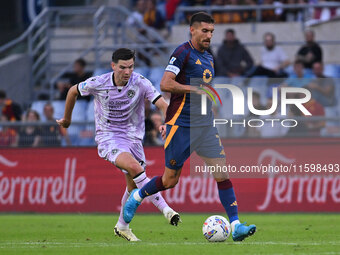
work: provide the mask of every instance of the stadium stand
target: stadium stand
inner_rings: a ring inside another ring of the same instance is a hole
[[[191,13],[202,10],[212,13],[237,12],[246,13],[257,12],[255,24],[252,19],[243,19],[233,24],[220,22],[216,27],[216,40],[220,43],[212,43],[212,49],[215,54],[222,41],[223,31],[231,27],[236,31],[238,36],[254,58],[254,63],[259,63],[259,50],[262,43],[262,35],[266,30],[277,33],[277,43],[287,51],[291,62],[294,62],[294,55],[303,44],[303,31],[311,20],[316,20],[319,26],[311,28],[316,31],[316,40],[324,50],[325,75],[334,78],[336,99],[340,98],[340,69],[338,51],[339,40],[330,33],[339,23],[336,19],[340,9],[340,3],[330,2],[313,5],[265,5],[261,4],[245,5],[233,5],[227,4],[223,1],[206,1],[205,6],[191,5],[189,1],[174,1],[170,4],[163,1],[155,1],[159,4],[155,7],[167,23],[163,30],[156,30],[146,25],[140,20],[134,20],[134,25],[128,25],[127,21],[133,10],[133,5],[128,9],[123,6],[96,6],[90,2],[90,6],[74,7],[51,6],[47,9],[43,9],[23,34],[18,38],[0,47],[0,54],[5,57],[13,52],[26,54],[32,57],[32,64],[29,68],[30,72],[31,108],[39,113],[44,122],[43,107],[48,100],[52,100],[56,118],[63,117],[64,101],[53,101],[56,92],[55,83],[66,73],[72,70],[73,61],[79,58],[84,58],[88,63],[88,71],[93,71],[94,76],[102,74],[110,71],[110,62],[112,51],[120,47],[129,47],[137,50],[137,55],[135,71],[146,77],[159,89],[161,78],[170,53],[181,42],[183,38],[188,39],[187,25],[180,24],[187,21]],[[68,130],[73,145],[94,145],[93,100],[89,102],[83,100],[77,102],[73,115],[73,121],[77,123]],[[224,77],[216,77],[213,84],[228,83],[238,85],[245,91],[249,87],[259,94],[262,105],[267,105],[268,100],[271,96],[271,87],[267,87],[268,77],[257,76],[250,79],[239,77],[228,79]],[[340,105],[339,100],[337,105],[325,110],[326,116],[330,118],[322,135],[339,135],[340,131],[327,131],[328,127],[339,127]],[[224,107],[217,110],[219,117],[228,118],[232,117],[232,103],[230,93],[224,91],[221,95]],[[272,31],[274,22],[288,20],[292,21],[291,26],[294,31],[301,31],[290,38],[283,36],[288,30],[283,24],[275,23],[276,31]],[[222,137],[240,137],[245,135],[245,130],[232,130],[226,129],[220,132]],[[328,9],[332,12],[327,20],[315,10],[318,8]],[[281,14],[273,19],[263,17],[271,11]],[[293,73],[293,66],[291,65],[284,69],[289,76]],[[173,31],[169,38],[165,39],[164,30]],[[140,56],[148,57],[150,63],[144,64]],[[6,84],[11,85],[10,79]],[[308,68],[305,72],[312,72]],[[47,100],[38,100],[40,97]],[[297,14],[303,12],[304,16]]]

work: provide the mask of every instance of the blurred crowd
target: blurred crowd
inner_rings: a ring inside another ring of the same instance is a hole
[[[226,29],[224,38],[216,52],[210,51],[213,55],[215,60],[215,77],[225,82],[237,85],[243,88],[252,87],[254,91],[252,97],[255,109],[269,109],[272,104],[272,94],[273,88],[277,88],[279,92],[282,87],[303,87],[311,91],[312,99],[304,105],[313,116],[326,117],[340,117],[338,99],[340,95],[337,80],[340,69],[337,75],[329,76],[325,75],[322,48],[315,40],[315,33],[311,29],[304,32],[305,42],[297,51],[294,59],[289,59],[283,48],[277,45],[274,33],[268,32],[263,35],[263,42],[260,59],[255,59],[238,38],[235,29]],[[59,127],[55,122],[57,110],[58,117],[62,117],[64,101],[71,86],[101,73],[89,72],[85,59],[77,59],[74,63],[72,71],[64,74],[55,84],[56,95],[52,98],[41,96],[37,101],[44,104],[32,104],[31,108],[22,110],[20,105],[7,96],[5,91],[0,90],[0,147],[20,147],[86,145],[95,145],[94,138],[94,125],[90,128],[69,130]],[[273,4],[277,7],[281,4],[304,3],[314,3],[323,1],[305,1],[291,0],[282,1],[264,0],[260,1],[248,0],[241,1],[225,0],[204,0],[188,1],[172,0],[166,1],[144,0],[134,1],[136,9],[126,22],[130,25],[138,26],[141,22],[156,29],[163,29],[169,21],[173,20],[175,11],[178,6],[218,5]],[[272,128],[264,126],[260,128],[246,128],[239,132],[238,136],[255,137],[300,136],[340,135],[340,129],[339,122],[321,120],[317,121],[304,120],[295,128],[290,129]],[[164,144],[158,131],[159,127],[164,121],[163,117],[149,102],[145,102],[145,145],[160,145]],[[243,22],[254,17],[252,12],[238,13],[212,13],[217,23]],[[79,97],[78,100],[82,102],[80,113],[88,112],[76,120],[82,122],[93,122],[93,97]],[[144,73],[136,69],[145,76],[159,89],[159,83],[164,71],[163,67],[152,68],[155,72]],[[273,9],[271,13],[262,13],[263,21],[272,21],[286,19],[290,14],[285,11],[279,12]],[[215,110],[216,118],[224,118],[231,117],[224,106]],[[290,107],[289,116],[302,117],[300,110],[295,107]],[[8,125],[8,123],[17,123],[21,121],[27,125]],[[137,61],[147,61],[140,53]],[[142,27],[138,30],[141,34],[146,33]],[[279,113],[275,112],[271,117],[279,117]],[[231,98],[226,98],[225,102],[231,102]],[[249,113],[248,118],[257,117]],[[292,97],[300,97],[298,93]],[[169,98],[165,93],[164,98]]]
[[[179,6],[247,6],[272,5],[274,9],[265,9],[260,12],[260,20],[257,20],[257,14],[255,10],[212,11],[212,15],[215,20],[216,24],[231,23],[238,23],[254,21],[256,20],[262,22],[287,21],[302,21],[309,19],[313,21],[326,21],[338,16],[340,12],[337,8],[329,7],[321,8],[323,7],[311,8],[306,13],[300,8],[293,8],[285,9],[283,5],[292,4],[298,5],[305,4],[319,4],[331,2],[335,2],[337,1],[317,0],[166,0],[131,0],[131,6],[135,6],[135,11],[134,16],[137,20],[142,21],[149,26],[160,30],[166,26],[171,26],[174,22],[176,10]],[[190,11],[185,13],[180,13],[178,17],[181,23],[188,23],[192,14]]]

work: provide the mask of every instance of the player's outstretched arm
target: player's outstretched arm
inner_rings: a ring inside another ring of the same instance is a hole
[[[65,105],[64,117],[61,119],[55,121],[61,126],[65,128],[67,128],[69,127],[71,123],[72,113],[74,107],[78,94],[77,85],[75,85],[71,87],[68,92]]]
[[[161,97],[155,102],[155,106],[162,112],[163,118],[165,118],[168,106],[168,103],[163,99],[165,98]]]
[[[161,90],[164,92],[176,93],[181,94],[193,92],[195,90],[195,86],[183,85],[179,83],[175,80],[176,76],[174,73],[167,71],[165,71],[161,81],[160,86]]]
[[[163,115],[163,119],[165,119],[166,113],[168,107],[168,103],[165,101],[163,97],[162,97],[158,99],[155,104],[158,109],[160,109]],[[159,131],[161,134],[163,140],[165,139],[166,133],[166,126],[164,124],[159,127]]]

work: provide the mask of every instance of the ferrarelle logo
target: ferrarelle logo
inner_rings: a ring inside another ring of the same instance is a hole
[[[48,176],[44,175],[42,176],[32,175],[26,176],[14,175],[16,176],[6,175],[0,168],[0,205],[11,205],[24,204],[33,205],[37,204],[44,205],[51,202],[56,205],[61,204],[81,204],[85,203],[86,199],[85,193],[87,184],[86,178],[83,176],[77,176],[76,171],[76,158],[66,158],[65,162],[63,175],[52,174]],[[0,155],[0,164],[13,168],[17,166],[19,162],[14,162],[7,159],[4,156]]]

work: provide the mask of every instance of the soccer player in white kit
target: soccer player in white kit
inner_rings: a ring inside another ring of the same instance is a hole
[[[129,241],[139,241],[123,218],[123,207],[131,191],[137,187],[140,188],[146,184],[150,179],[145,175],[145,157],[142,142],[145,131],[145,104],[144,99],[148,99],[160,109],[165,116],[168,105],[161,95],[153,86],[149,80],[137,73],[133,72],[135,57],[135,52],[129,49],[124,48],[120,48],[113,53],[111,66],[114,71],[98,76],[89,78],[85,81],[71,87],[67,95],[65,107],[64,117],[56,122],[61,126],[67,128],[71,123],[72,111],[78,95],[85,96],[90,95],[94,95],[94,107],[96,130],[95,140],[98,145],[98,155],[102,158],[110,162],[119,168],[124,172],[127,187],[121,201],[121,209],[119,218],[114,230],[115,234]],[[169,207],[161,195],[158,193],[150,197],[150,201],[160,210],[172,225],[177,225],[180,220],[179,214]],[[162,126],[160,131],[164,136],[166,127]]]

